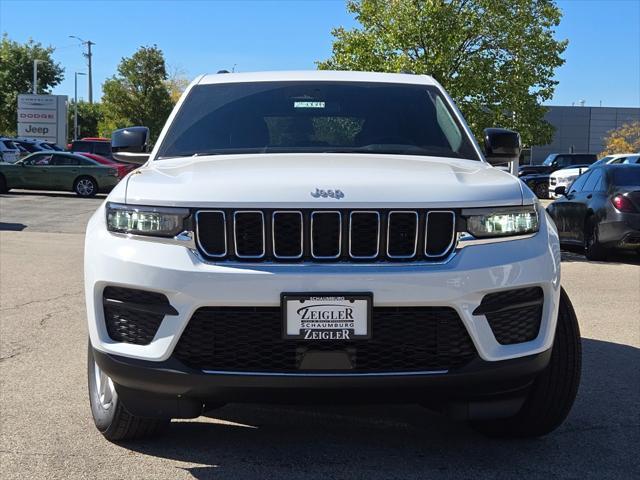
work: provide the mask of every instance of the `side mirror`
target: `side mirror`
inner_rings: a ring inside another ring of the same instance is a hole
[[[494,165],[518,160],[520,155],[521,147],[520,135],[516,132],[511,130],[500,128],[488,128],[484,130],[484,144],[485,156],[488,162]]]
[[[564,186],[559,186],[554,189],[554,193],[557,195],[560,195],[565,196],[566,194],[566,187]]]
[[[148,150],[149,132],[149,128],[142,126],[135,126],[121,129],[114,131],[111,136],[111,143],[112,155],[114,159],[127,163],[142,164],[148,160],[149,156]]]

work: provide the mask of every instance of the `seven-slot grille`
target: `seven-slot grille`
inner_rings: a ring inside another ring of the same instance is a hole
[[[196,212],[197,240],[200,251],[210,259],[292,262],[299,261],[385,261],[389,262],[419,260],[435,261],[445,258],[455,246],[456,232],[456,212],[448,210],[252,210],[200,210]]]

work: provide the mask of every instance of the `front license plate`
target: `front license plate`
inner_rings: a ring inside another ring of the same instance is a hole
[[[283,335],[284,339],[294,339],[312,341],[342,340],[346,341],[370,338],[371,327],[372,294],[287,294],[282,294],[282,309],[284,318]]]

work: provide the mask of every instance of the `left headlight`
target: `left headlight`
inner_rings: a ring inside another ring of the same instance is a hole
[[[162,207],[142,206],[108,203],[106,207],[106,219],[107,229],[112,232],[141,235],[164,237],[172,237],[177,235],[186,229],[185,224],[190,214],[189,209]]]
[[[463,210],[462,215],[466,220],[466,230],[475,237],[480,238],[498,237],[524,235],[534,233],[539,231],[539,220],[536,205],[525,206],[482,209],[467,209]]]

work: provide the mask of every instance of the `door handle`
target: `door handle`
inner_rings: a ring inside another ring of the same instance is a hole
[[[77,173],[77,169],[72,169],[71,172],[73,173]]]
[[[592,194],[588,194],[586,198],[589,199],[593,198],[592,197]]]

